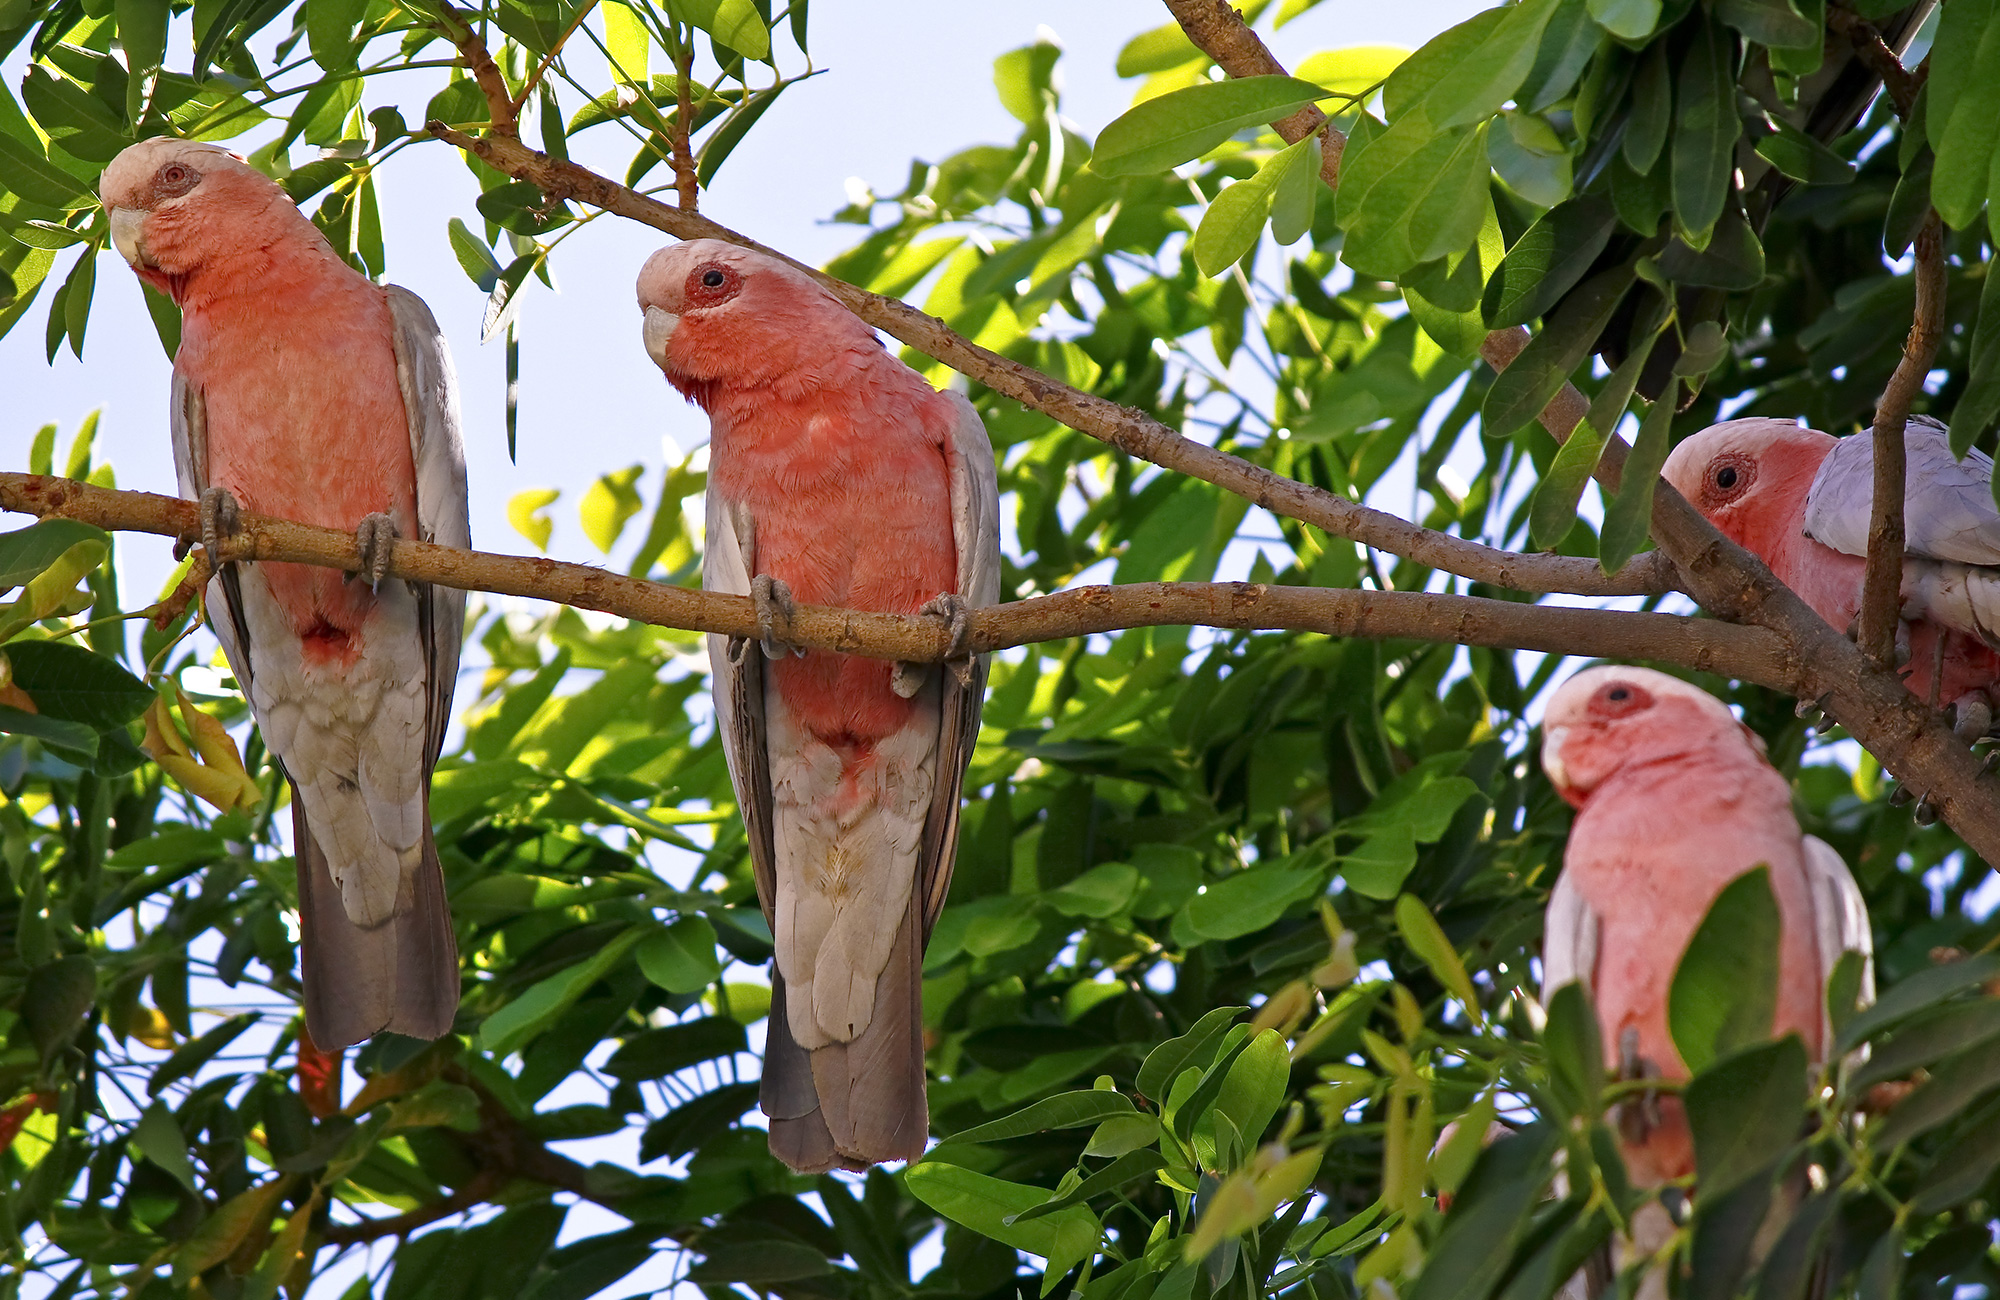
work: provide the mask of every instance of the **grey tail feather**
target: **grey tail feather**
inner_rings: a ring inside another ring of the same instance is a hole
[[[315,1044],[328,1051],[358,1043],[383,1030],[433,1040],[450,1031],[459,1001],[458,959],[435,841],[426,828],[422,860],[394,919],[373,929],[356,925],[347,917],[324,850],[310,832],[301,803],[294,791],[293,818],[300,904],[301,960],[307,1028]]]
[[[773,962],[773,995],[760,1094],[761,1107],[770,1120],[770,1150],[798,1172],[816,1173],[839,1167],[860,1170],[879,1162],[916,1160],[924,1150],[928,1134],[921,1010],[922,900],[913,892],[890,957],[879,979],[870,1027],[854,1041],[810,1050],[800,1047],[789,1028],[785,984]]]
[[[812,1050],[812,1073],[825,1121],[839,1156],[853,1169],[887,1161],[913,1161],[922,1155],[929,1135],[922,1032],[920,954],[922,950],[923,901],[913,891],[893,948],[877,983],[873,1012],[868,1028],[851,1041]]]

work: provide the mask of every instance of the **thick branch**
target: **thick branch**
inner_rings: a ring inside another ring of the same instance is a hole
[[[1940,216],[1932,209],[1915,240],[1914,268],[1915,300],[1912,325],[1901,358],[1884,391],[1873,424],[1873,501],[1858,643],[1873,662],[1884,669],[1895,667],[1896,636],[1901,616],[1901,589],[1905,540],[1906,456],[1905,431],[1912,401],[1921,388],[1938,351],[1943,332],[1946,283]]]
[[[1165,0],[1166,5],[1192,43],[1232,77],[1287,74],[1284,68],[1226,0]],[[1316,132],[1320,134],[1322,155],[1320,174],[1327,187],[1336,187],[1346,138],[1316,106],[1310,105],[1271,125],[1290,144]]]
[[[444,2],[437,7],[437,20],[433,25],[459,50],[462,60],[488,102],[492,133],[512,139],[518,137],[518,111],[503,75],[494,61],[475,24],[481,17]]]
[[[1330,636],[1421,640],[1621,658],[1650,658],[1787,688],[1798,672],[1780,642],[1764,631],[1669,615],[1559,607],[1423,592],[1379,592],[1242,583],[1149,583],[1081,588],[972,612],[969,645],[976,653],[1149,625],[1316,631]],[[454,549],[415,541],[397,541],[387,570],[390,577],[553,601],[666,627],[748,638],[759,634],[753,605],[744,597],[651,583],[583,565]],[[200,532],[197,506],[180,498],[108,490],[66,479],[0,473],[0,508],[44,516],[59,515],[103,527],[191,539]],[[936,619],[802,605],[780,635],[791,643],[864,656],[915,662],[941,661],[949,648],[946,628]],[[303,563],[358,572],[362,563],[351,533],[247,514],[221,559]]]
[[[1594,595],[1652,594],[1670,585],[1660,567],[1643,561],[1607,578],[1586,558],[1513,553],[1437,532],[1289,478],[1188,438],[1142,413],[1080,390],[970,342],[936,319],[898,300],[862,290],[804,265],[712,221],[646,197],[576,165],[526,148],[517,139],[475,138],[433,121],[428,130],[517,179],[530,180],[552,197],[572,198],[641,222],[681,239],[714,238],[748,247],[787,262],[814,276],[862,319],[983,384],[1133,456],[1221,487],[1266,509],[1382,551],[1487,584],[1516,590]]]

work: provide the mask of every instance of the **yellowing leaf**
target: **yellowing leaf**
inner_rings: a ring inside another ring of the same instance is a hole
[[[1358,97],[1383,81],[1411,54],[1407,48],[1390,45],[1367,45],[1320,52],[1310,56],[1296,68],[1294,75],[1303,80],[1316,83],[1338,94]]]
[[[559,498],[559,489],[538,488],[525,490],[514,495],[508,502],[507,515],[510,524],[539,550],[546,552],[554,521],[539,512]]]
[[[585,534],[600,551],[608,554],[615,544],[624,526],[641,508],[642,500],[633,486],[643,471],[640,465],[600,476],[586,492],[578,510]]]

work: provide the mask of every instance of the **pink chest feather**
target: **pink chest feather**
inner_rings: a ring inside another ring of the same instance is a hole
[[[391,317],[381,290],[363,282],[286,284],[282,267],[255,293],[190,304],[176,367],[205,399],[207,479],[230,492],[245,510],[348,531],[369,513],[388,513],[406,538],[417,532],[416,485],[408,422],[396,376]],[[314,657],[344,659],[352,656],[353,642],[375,605],[365,584],[345,582],[335,570],[271,563],[262,570],[293,627]]]
[[[794,401],[772,401],[768,394],[718,398],[711,411],[714,433],[709,488],[750,513],[756,529],[753,571],[783,580],[798,602],[911,614],[938,593],[957,590],[957,564],[943,434],[950,410],[926,388],[919,395],[864,386],[855,390],[812,394]],[[772,664],[780,698],[820,741],[859,758],[908,722],[913,705],[890,690],[890,663],[818,651]]]

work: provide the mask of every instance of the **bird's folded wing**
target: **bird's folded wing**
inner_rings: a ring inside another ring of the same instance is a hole
[[[948,393],[957,415],[946,451],[958,576],[958,594],[975,609],[997,603],[1000,584],[999,512],[996,463],[989,436],[976,410],[962,394]],[[955,672],[943,671],[938,758],[931,807],[927,814],[916,885],[923,900],[923,938],[926,943],[947,895],[955,857],[964,776],[976,743],[988,672],[988,656],[976,656],[970,681],[961,684]]]
[[[1551,893],[1546,913],[1542,955],[1543,969],[1542,1003],[1546,1006],[1558,988],[1579,981],[1587,994],[1592,991],[1600,941],[1600,923],[1579,891],[1572,886],[1568,874],[1559,876]]]
[[[170,406],[170,432],[178,485],[184,498],[198,500],[209,487],[206,402],[202,392],[177,369],[173,373]],[[209,622],[222,646],[233,673],[248,699],[252,679],[251,640],[245,615],[239,575],[233,565],[214,570],[212,582],[221,585],[224,608],[220,619],[210,610]]]
[[[1914,415],[1908,423],[1905,440],[1907,459],[1905,506],[1906,553],[1911,556],[1985,566],[2000,565],[2000,515],[1992,496],[1993,459],[1974,449],[1962,461],[1952,456],[1946,427],[1926,417]],[[1873,493],[1873,435],[1865,432],[1838,440],[1822,464],[1807,499],[1803,525],[1806,535],[1836,550],[1856,556],[1866,555]]]
[[[1871,929],[1865,900],[1843,859],[1831,846],[1814,836],[1804,836],[1804,858],[1810,893],[1822,989],[1844,951],[1857,951],[1865,958],[1858,998],[1859,1004],[1866,1007],[1875,1001]],[[1830,1042],[1833,1031],[1830,1020],[1823,1025],[1823,1040]]]
[[[398,383],[408,418],[421,540],[464,549],[470,548],[468,489],[454,369],[443,337],[430,310],[418,296],[393,285],[386,292],[394,328],[393,343]],[[426,724],[429,760],[434,764],[444,741],[460,658],[466,595],[461,589],[425,586],[420,595],[421,632],[429,667]]]
[[[745,825],[759,901],[767,922],[775,926],[774,816],[765,710],[764,655],[754,645],[736,663],[729,658],[727,637],[711,634],[707,639],[711,664],[711,686],[717,729]],[[717,492],[706,493],[702,589],[748,597],[755,564],[755,524],[746,512],[734,510]]]

